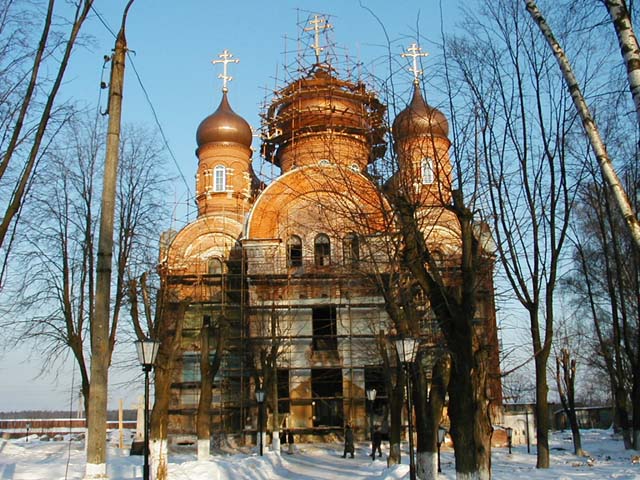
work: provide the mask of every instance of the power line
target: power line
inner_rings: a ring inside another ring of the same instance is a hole
[[[139,84],[143,92],[160,133],[166,148],[168,151],[180,176],[186,187],[188,195],[191,196],[191,192],[190,187],[185,177],[169,144],[159,120],[156,111],[133,61],[133,59],[129,52],[126,52]]]
[[[129,51],[126,52],[136,77],[151,111],[155,122],[162,138],[164,144],[186,188],[188,198],[192,197],[190,186],[187,181],[168,142],[168,141],[158,117],[157,113],[148,93],[137,70],[132,57]],[[117,37],[112,29],[92,4],[91,9],[108,32],[115,38]]]
[[[115,33],[114,32],[103,18],[101,14],[97,11],[93,5],[91,5],[91,9],[95,14],[99,20],[110,34],[115,38],[117,37]]]

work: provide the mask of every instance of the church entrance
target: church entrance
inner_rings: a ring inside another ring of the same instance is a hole
[[[311,377],[312,395],[314,403],[314,414],[313,427],[342,427],[344,417],[343,410],[342,369],[334,368],[319,368],[311,370]]]

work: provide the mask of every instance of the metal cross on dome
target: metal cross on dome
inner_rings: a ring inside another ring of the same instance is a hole
[[[313,26],[304,28],[304,31],[314,31],[314,44],[313,48],[315,52],[316,58],[316,62],[319,63],[320,53],[325,49],[319,45],[319,41],[320,33],[322,30],[334,28],[331,24],[327,22],[325,18],[316,14],[313,19],[308,22]]]
[[[419,83],[419,77],[423,72],[418,66],[418,57],[425,57],[430,54],[427,52],[422,52],[421,48],[418,44],[414,43],[409,47],[407,49],[407,53],[401,53],[401,57],[405,58],[408,57],[412,57],[412,65],[408,70],[414,74],[414,83],[417,84]]]
[[[239,59],[232,59],[233,55],[225,49],[222,53],[218,55],[219,59],[217,60],[212,60],[212,64],[223,63],[223,73],[219,74],[218,77],[223,80],[223,86],[222,91],[227,93],[228,89],[227,86],[227,82],[232,80],[234,78],[228,75],[227,66],[230,63],[239,63]]]

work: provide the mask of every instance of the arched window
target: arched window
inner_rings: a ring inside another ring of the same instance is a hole
[[[297,267],[302,266],[302,241],[300,237],[296,235],[292,235],[287,241],[287,265],[290,267]]]
[[[208,274],[213,275],[218,275],[223,273],[223,264],[220,258],[216,257],[212,257],[208,259]]]
[[[331,250],[329,237],[325,234],[318,234],[315,239],[314,246],[315,266],[326,266],[330,265],[331,261],[331,255],[330,250]]]
[[[429,158],[423,158],[421,164],[421,172],[422,184],[426,185],[434,183],[434,168],[433,159]]]
[[[217,165],[214,170],[214,192],[222,192],[226,190],[226,168],[221,165]]]
[[[354,265],[358,263],[359,259],[359,240],[358,236],[354,233],[350,233],[344,237],[343,242],[343,259],[345,265]]]
[[[446,266],[446,258],[444,253],[440,250],[435,250],[431,252],[432,256],[436,265],[439,269],[444,269]]]

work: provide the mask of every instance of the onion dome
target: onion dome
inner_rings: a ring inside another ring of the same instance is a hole
[[[200,124],[196,133],[196,139],[199,148],[208,143],[221,142],[231,142],[244,145],[250,149],[252,141],[252,132],[248,123],[231,109],[227,97],[227,93],[223,91],[223,96],[219,106],[215,112],[204,119]]]
[[[398,114],[393,123],[392,133],[395,141],[401,140],[407,137],[416,136],[431,136],[447,138],[449,129],[447,120],[444,114],[437,109],[428,105],[425,101],[418,85],[414,84],[413,97],[408,106]]]

